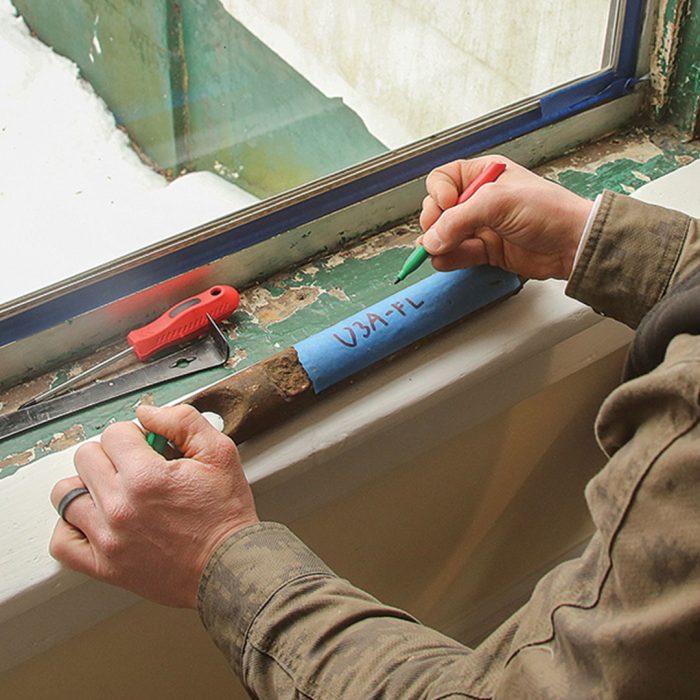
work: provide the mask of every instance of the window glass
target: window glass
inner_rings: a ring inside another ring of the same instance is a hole
[[[434,4],[413,0],[363,0],[351,3],[304,1],[281,3],[277,0],[222,0],[226,10],[325,95],[336,96],[361,118],[368,132],[388,148],[395,148],[459,124],[578,77],[591,73],[601,68],[610,0],[569,1],[537,0],[443,0]]]
[[[0,304],[40,289],[240,209],[599,70],[605,54],[610,0],[443,0],[434,4],[416,0],[195,0],[147,2],[140,0],[0,0],[0,224],[3,260],[12,262],[0,282]]]

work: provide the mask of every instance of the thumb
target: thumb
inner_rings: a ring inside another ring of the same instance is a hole
[[[142,405],[137,408],[136,415],[145,429],[163,436],[176,447],[184,457],[212,464],[218,466],[224,457],[228,461],[237,451],[232,441],[209,423],[207,419],[191,405],[184,405],[161,407]]]

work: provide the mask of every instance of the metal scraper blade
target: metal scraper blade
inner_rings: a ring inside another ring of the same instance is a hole
[[[174,353],[113,378],[97,381],[87,387],[27,407],[6,415],[0,416],[0,441],[91,406],[95,406],[126,394],[173,379],[224,364],[229,358],[229,347],[225,337],[215,322],[210,317],[210,333],[200,340]]]

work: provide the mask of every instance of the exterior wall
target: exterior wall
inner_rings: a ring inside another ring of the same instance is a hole
[[[51,0],[12,0],[37,36],[76,63],[145,157],[169,178],[188,170],[212,170],[262,199],[375,156],[391,148],[431,135],[600,68],[610,0],[557,3],[547,0],[527,2],[461,0],[429,5],[412,0],[364,0],[352,3],[202,0],[113,3],[108,0],[64,0],[58,13]]]
[[[129,0],[117,4],[109,0],[64,0],[58,12],[52,0],[17,0],[13,3],[39,38],[76,63],[81,72],[108,105],[146,160],[171,179],[188,170],[211,170],[261,199],[291,188],[384,152],[387,148],[371,135],[357,114],[340,101],[324,95],[222,8],[217,0],[188,0],[184,2]]]
[[[272,0],[219,0],[232,15],[328,96],[339,96],[362,117],[371,132],[391,148],[449,128],[536,93],[600,69],[610,0],[571,1],[531,0],[527,2],[464,0],[430,3],[413,0],[363,0],[343,3],[303,0],[287,4]]]

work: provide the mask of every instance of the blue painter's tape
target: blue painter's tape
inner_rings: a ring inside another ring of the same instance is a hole
[[[312,380],[314,391],[318,393],[397,351],[445,327],[483,307],[515,292],[522,285],[518,276],[490,266],[482,266],[464,270],[435,274],[295,345],[301,363]]]

